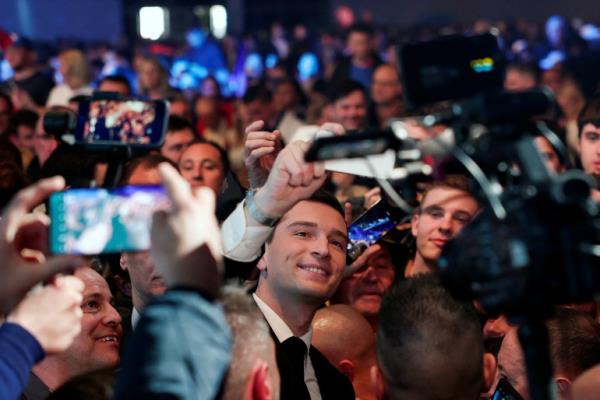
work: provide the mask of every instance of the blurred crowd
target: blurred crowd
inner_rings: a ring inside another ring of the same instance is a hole
[[[348,7],[339,7],[330,31],[310,32],[303,24],[290,28],[274,23],[269,31],[216,40],[199,28],[189,30],[185,43],[150,43],[128,48],[105,44],[62,43],[55,49],[19,35],[8,35],[1,41],[4,59],[0,87],[0,275],[0,315],[0,397],[8,399],[347,399],[497,399],[500,392],[531,399],[523,348],[518,339],[519,321],[486,311],[480,304],[455,298],[438,279],[438,261],[444,247],[484,208],[466,176],[453,172],[418,185],[418,202],[400,225],[354,260],[347,260],[348,227],[356,217],[385,197],[376,180],[344,172],[327,172],[322,163],[307,163],[303,158],[317,131],[342,136],[373,128],[385,128],[392,119],[405,118],[409,134],[416,142],[434,136],[446,127],[423,128],[417,117],[430,110],[412,110],[405,104],[395,45],[412,40],[428,40],[443,34],[495,33],[508,60],[504,89],[517,92],[545,86],[556,96],[556,108],[546,121],[558,135],[558,143],[541,136],[534,140],[552,177],[575,168],[600,181],[600,52],[600,28],[583,20],[552,16],[542,25],[525,21],[483,21],[457,26],[376,27],[368,13],[358,19]],[[153,215],[150,250],[87,257],[52,255],[48,251],[48,217],[44,201],[49,194],[70,187],[164,184],[172,207]],[[72,133],[43,125],[44,116],[53,111],[72,113],[96,91],[169,101],[170,111],[164,142],[159,148],[128,151],[125,160],[117,160],[113,151],[91,151],[73,142]],[[554,398],[580,400],[600,397],[600,307],[593,302],[555,306],[546,321]],[[589,198],[590,208],[600,203],[600,190],[594,189]],[[113,171],[116,160],[123,167],[119,174]],[[435,169],[444,167],[425,159]]]

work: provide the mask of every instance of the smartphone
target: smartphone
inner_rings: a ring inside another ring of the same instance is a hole
[[[347,263],[350,264],[357,258],[370,246],[374,244],[383,236],[395,227],[401,220],[402,215],[400,210],[390,207],[385,201],[380,200],[356,219],[350,226],[348,232],[349,240],[347,250]]]
[[[75,142],[90,146],[113,146],[117,145],[128,146],[160,147],[164,141],[168,121],[169,109],[168,102],[161,100],[149,101],[134,99],[92,99],[80,102],[75,131]]]
[[[523,400],[523,398],[512,386],[507,380],[506,378],[502,377],[499,381],[495,391],[492,396],[491,400]]]
[[[50,251],[55,254],[95,255],[95,254],[128,252],[148,250],[150,246],[150,230],[152,215],[156,210],[168,209],[170,203],[163,186],[124,186],[111,190],[96,188],[74,189],[53,193],[49,200],[49,214],[51,219],[50,232]]]
[[[446,100],[458,100],[468,98],[477,94],[490,91],[500,91],[503,86],[505,63],[505,57],[498,44],[498,39],[490,33],[481,35],[470,36],[455,35],[445,36],[431,41],[415,43],[408,43],[398,48],[398,52],[405,99],[408,105],[413,109],[429,104]]]

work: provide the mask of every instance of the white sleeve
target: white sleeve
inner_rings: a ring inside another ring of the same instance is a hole
[[[275,228],[259,224],[246,214],[245,200],[237,204],[236,208],[223,223],[221,228],[221,232],[223,244],[224,256],[230,259],[241,262],[250,262],[261,256],[261,248],[273,230]]]

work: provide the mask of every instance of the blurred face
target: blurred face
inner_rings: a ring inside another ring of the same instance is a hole
[[[160,72],[152,62],[146,61],[140,62],[140,67],[139,76],[140,86],[145,89],[150,89],[157,88],[160,84]]]
[[[194,133],[188,129],[178,131],[168,131],[165,137],[165,141],[160,150],[161,154],[175,163],[178,164],[180,160],[181,156],[185,150],[194,139]]]
[[[416,240],[417,253],[414,261],[430,265],[435,265],[446,243],[457,235],[472,219],[478,209],[478,205],[474,198],[464,191],[447,187],[437,187],[429,191],[421,204],[420,211],[412,217],[412,233]]]
[[[261,120],[265,121],[267,124],[271,118],[272,109],[270,103],[264,103],[259,100],[256,100],[251,102],[243,104],[242,107],[242,116],[244,120],[244,125],[248,125],[254,121]]]
[[[513,328],[505,335],[498,356],[498,366],[501,376],[504,376],[517,392],[526,400],[530,399],[524,355],[518,338],[517,329]]]
[[[535,143],[538,150],[541,154],[545,161],[546,166],[549,171],[556,173],[560,173],[564,171],[564,166],[562,166],[558,155],[550,143],[546,138],[542,137],[535,137]]]
[[[365,267],[342,281],[336,295],[337,301],[349,305],[358,311],[367,318],[374,317],[378,315],[383,295],[392,284],[394,279],[394,268],[388,250],[383,249],[374,254],[368,259]]]
[[[295,88],[291,84],[287,83],[279,84],[273,94],[273,104],[275,111],[280,112],[292,108],[295,104],[297,100]]]
[[[325,204],[308,201],[301,201],[284,215],[275,229],[271,242],[267,244],[265,253],[258,266],[261,272],[257,294],[263,299],[267,298],[282,299],[292,299],[319,304],[330,297],[339,285],[345,266],[347,237],[345,219],[334,209]]]
[[[6,58],[12,69],[16,72],[21,70],[26,67],[30,58],[29,53],[30,55],[30,50],[20,47],[11,46],[7,50],[6,54]]]
[[[221,192],[225,178],[225,173],[223,164],[220,153],[215,147],[209,144],[198,143],[190,146],[183,152],[179,164],[180,171],[185,180],[189,182],[192,187],[206,186],[210,188],[217,194]]]
[[[37,156],[41,166],[44,164],[58,146],[58,142],[53,135],[46,134],[43,128],[43,117],[40,117],[36,126],[36,132],[34,136],[33,146],[35,155]]]
[[[115,92],[127,97],[131,95],[129,87],[122,82],[106,80],[101,83],[98,88],[99,91],[110,92]]]
[[[398,75],[394,68],[386,65],[385,65],[378,68],[374,73],[372,83],[371,93],[374,104],[385,104],[399,99],[402,94],[402,87],[398,77]]]
[[[581,162],[584,170],[587,174],[600,174],[600,128],[592,124],[586,124],[582,130],[579,143],[580,145]]]
[[[513,69],[509,69],[506,74],[504,83],[504,87],[507,91],[511,91],[515,92],[524,91],[534,88],[536,85],[535,79],[531,75],[523,73]]]
[[[357,90],[336,101],[334,104],[333,110],[336,122],[342,124],[346,130],[357,130],[364,126],[367,112],[365,95],[361,91]]]
[[[191,120],[191,108],[190,104],[186,101],[182,100],[178,100],[170,103],[170,114],[173,115],[179,116],[188,120]]]
[[[122,334],[121,317],[112,305],[113,299],[108,285],[102,276],[90,268],[85,267],[76,271],[75,276],[82,280],[85,286],[83,293],[83,300],[81,306],[83,313],[82,322],[82,330],[68,349],[57,357],[64,359],[69,365],[73,372],[80,374],[106,368],[115,368],[120,361],[119,350]]]
[[[350,53],[353,57],[360,59],[367,59],[371,55],[373,47],[371,38],[368,34],[360,32],[351,32],[348,37],[347,45]]]
[[[151,299],[164,293],[166,289],[166,281],[155,271],[155,267],[148,251],[143,252],[129,253],[123,253],[120,258],[120,264],[123,269],[128,271],[131,280],[133,302],[136,309],[141,312],[143,308]],[[141,166],[134,170],[127,182],[130,185],[155,185],[160,184],[162,180],[157,168],[148,168]]]
[[[35,140],[35,129],[25,125],[21,125],[17,127],[17,143],[16,145],[20,148],[27,149],[34,153],[35,150],[34,144]]]

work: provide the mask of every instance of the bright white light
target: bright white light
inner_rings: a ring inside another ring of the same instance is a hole
[[[217,39],[221,39],[226,35],[227,27],[227,12],[225,7],[221,5],[215,5],[210,7],[209,16],[210,14],[210,28],[211,32]]]
[[[162,37],[166,32],[167,23],[166,22],[168,14],[166,9],[162,7],[142,7],[139,11],[139,33],[142,38],[152,40],[156,40]]]

